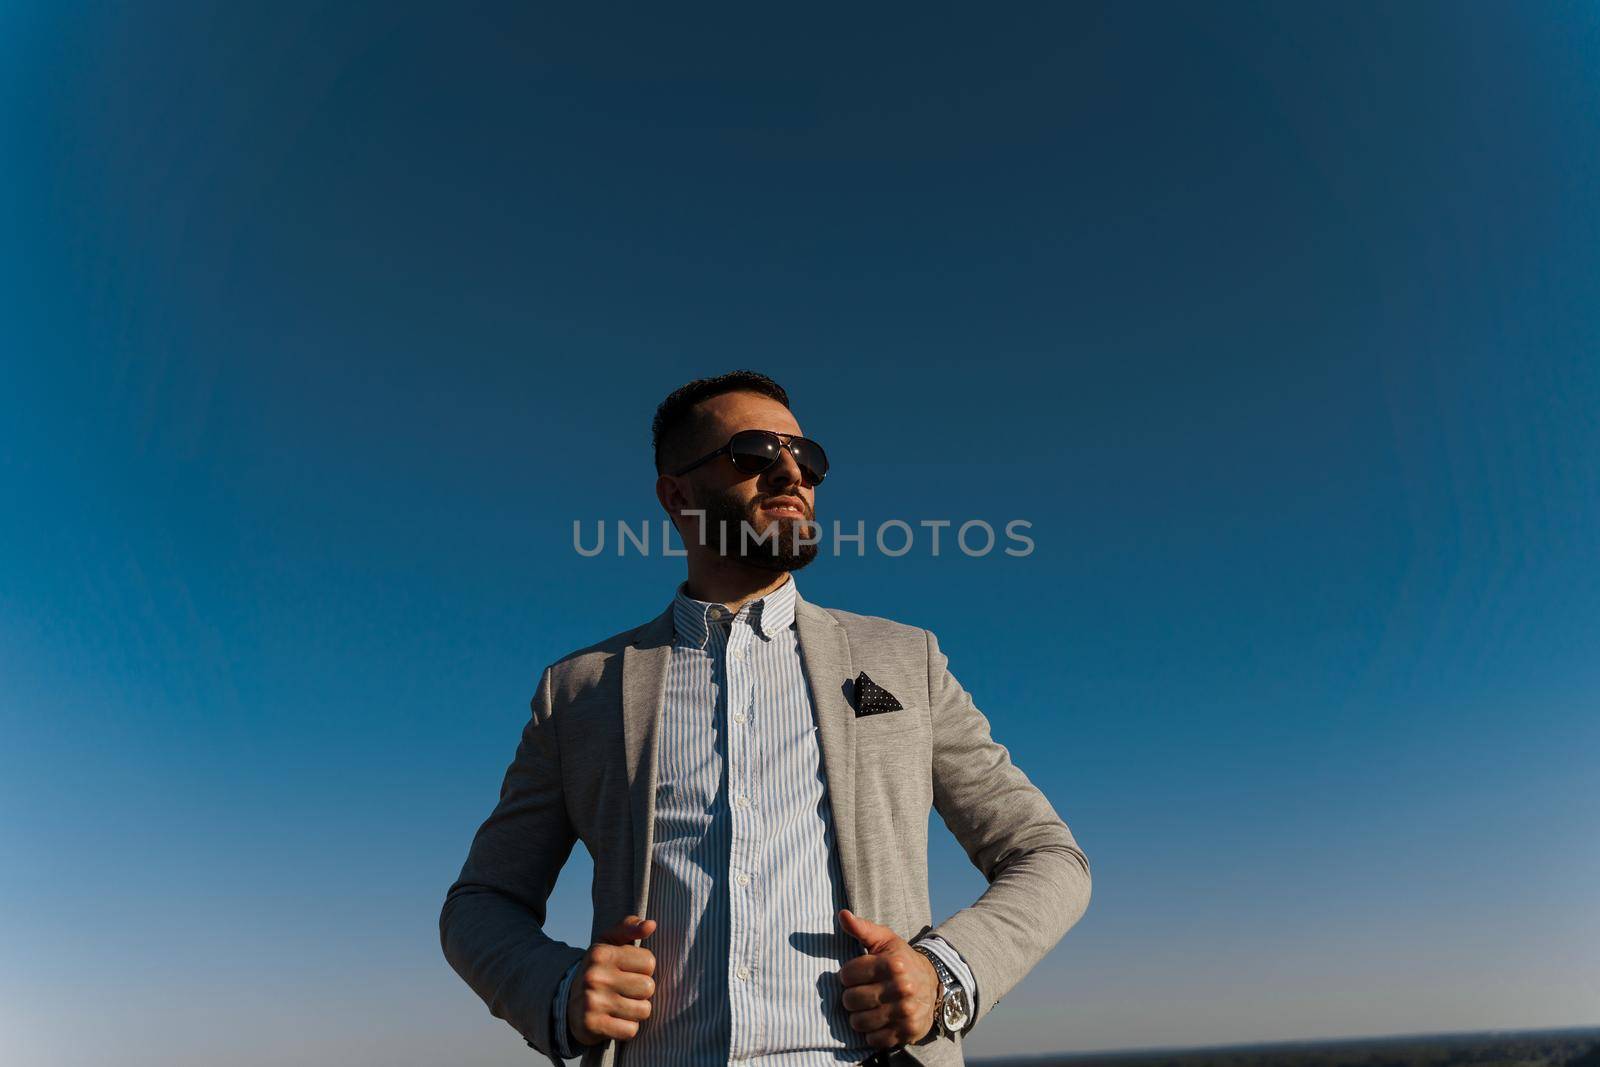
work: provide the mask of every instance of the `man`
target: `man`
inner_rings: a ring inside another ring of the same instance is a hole
[[[742,371],[688,383],[661,403],[654,425],[657,498],[677,526],[686,549],[687,579],[656,619],[564,657],[544,670],[497,806],[479,829],[439,917],[443,950],[452,966],[491,1009],[555,1062],[581,1053],[584,1067],[748,1063],[762,1067],[821,1067],[838,1063],[962,1065],[961,1040],[1085,912],[1090,894],[1089,864],[1062,819],[995,740],[928,630],[815,605],[800,597],[793,574],[816,556],[815,491],[828,469],[823,449],[802,436],[782,387],[765,375]],[[925,844],[929,807],[935,807],[990,885],[975,903],[931,927]],[[585,950],[552,939],[542,931],[548,894],[577,839],[594,857],[592,944]]]

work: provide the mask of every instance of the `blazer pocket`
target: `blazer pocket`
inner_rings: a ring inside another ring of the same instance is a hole
[[[921,708],[914,705],[907,705],[900,710],[860,716],[856,720],[856,733],[859,744],[894,738],[909,738],[921,732],[925,716]]]

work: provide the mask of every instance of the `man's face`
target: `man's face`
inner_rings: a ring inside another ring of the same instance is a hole
[[[725,454],[674,480],[683,489],[686,509],[705,511],[704,543],[714,551],[722,552],[722,531],[726,530],[726,555],[739,557],[754,566],[775,570],[797,570],[817,556],[817,544],[805,544],[804,539],[819,540],[809,523],[814,519],[815,490],[802,484],[802,475],[792,455],[785,449],[777,462],[758,475],[739,471]],[[785,405],[760,394],[739,392],[717,395],[698,406],[706,421],[700,434],[683,452],[685,464],[726,444],[732,434],[743,429],[762,429],[780,433],[802,435],[799,425]],[[684,540],[700,541],[700,524],[696,515],[684,515],[678,524]],[[744,522],[764,540],[741,535]]]

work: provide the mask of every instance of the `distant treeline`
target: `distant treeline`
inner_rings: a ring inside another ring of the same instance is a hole
[[[973,1067],[1235,1067],[1483,1067],[1600,1067],[1600,1027],[1544,1031],[1496,1032],[1335,1040],[1179,1050],[1169,1049],[1103,1053],[1081,1053],[971,1060]]]

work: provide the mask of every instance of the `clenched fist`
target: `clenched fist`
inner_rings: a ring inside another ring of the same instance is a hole
[[[844,908],[838,913],[842,927],[865,947],[868,953],[848,961],[838,972],[843,986],[842,1004],[848,1011],[851,1028],[866,1035],[866,1041],[879,1050],[916,1042],[932,1030],[939,978],[930,961],[889,928],[864,919]]]
[[[628,1040],[637,1034],[640,1022],[649,1017],[654,986],[655,957],[651,951],[631,943],[653,933],[657,922],[631,915],[603,934],[600,941],[589,948],[571,985],[567,1009],[567,1020],[578,1043],[594,1046],[610,1038]]]

